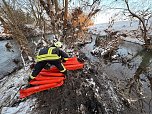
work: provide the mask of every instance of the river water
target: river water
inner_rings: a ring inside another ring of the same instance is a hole
[[[12,72],[17,66],[13,61],[13,59],[21,59],[19,58],[20,56],[20,52],[18,48],[17,43],[12,40],[8,40],[4,41],[0,41],[0,54],[1,52],[0,61],[0,79],[6,75]],[[12,47],[9,51],[5,46],[8,42]]]
[[[87,44],[86,46],[82,48],[82,50],[90,60],[92,62],[96,62],[102,66],[103,72],[107,74],[109,78],[113,80],[116,84],[116,90],[123,94],[124,97],[130,101],[131,106],[136,108],[137,112],[139,112],[139,114],[148,113],[148,114],[152,114],[152,105],[151,101],[152,97],[151,93],[152,87],[152,61],[152,52],[143,50],[142,46],[137,44],[125,41],[122,42],[118,48],[116,52],[117,56],[118,54],[119,56],[116,60],[110,61],[107,60],[102,58],[103,57],[96,57],[90,54],[90,52],[94,47],[95,41],[93,40],[94,41],[90,44]],[[135,82],[131,81],[134,79],[136,79],[139,81]],[[95,39],[96,35],[92,38]],[[123,93],[122,91],[123,89]]]
[[[14,71],[20,66],[22,62],[21,62],[20,53],[21,55],[19,47],[17,43],[18,42],[16,42],[12,40],[2,40],[4,41],[0,41],[0,54],[1,52],[0,61],[0,79],[1,79]],[[34,36],[34,40],[32,40],[33,38],[29,39],[30,44],[32,51],[36,50],[34,49],[35,47],[33,42],[35,41],[37,43],[40,38],[41,37],[35,37]],[[11,44],[12,48],[11,49],[7,49],[5,46],[8,42],[10,46]],[[46,37],[47,39],[51,39],[54,37],[51,35],[47,35]],[[19,64],[16,64],[12,61],[15,60],[13,59],[18,60],[20,61]]]

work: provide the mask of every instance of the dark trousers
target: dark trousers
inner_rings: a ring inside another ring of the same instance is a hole
[[[46,65],[48,64],[56,66],[60,71],[62,73],[65,75],[67,74],[67,71],[64,66],[61,62],[60,60],[52,60],[50,61],[49,60],[45,61],[37,62],[35,66],[34,65],[34,69],[32,73],[32,76],[35,77],[39,74],[42,69],[45,68]]]

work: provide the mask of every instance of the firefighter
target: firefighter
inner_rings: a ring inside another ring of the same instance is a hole
[[[42,69],[48,67],[49,65],[53,65],[57,67],[61,73],[63,73],[65,75],[67,74],[67,70],[66,69],[62,63],[62,62],[66,62],[67,59],[68,61],[68,56],[65,52],[60,49],[61,47],[62,49],[62,43],[58,41],[54,43],[53,46],[41,49],[37,55],[36,57],[37,63],[35,65],[31,75],[30,74],[29,80],[30,82],[30,80],[35,78],[39,73]]]

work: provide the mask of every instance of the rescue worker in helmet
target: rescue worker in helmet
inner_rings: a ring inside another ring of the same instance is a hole
[[[31,75],[30,74],[29,82],[32,78],[33,79],[38,75],[40,71],[48,65],[48,64],[56,66],[60,71],[62,73],[65,75],[67,74],[67,70],[66,69],[62,63],[62,62],[66,62],[67,58],[68,60],[68,55],[63,51],[59,49],[62,48],[62,43],[58,41],[54,43],[53,46],[46,48],[41,49],[36,57],[37,62],[36,65],[35,65]]]

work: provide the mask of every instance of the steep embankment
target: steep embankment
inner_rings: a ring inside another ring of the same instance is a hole
[[[83,70],[73,71],[69,71],[68,74],[67,78],[63,86],[46,91],[41,92],[35,95],[35,97],[39,98],[37,100],[38,106],[33,110],[38,113],[36,114],[42,114],[40,113],[47,114],[49,113],[54,114],[96,114],[121,113],[125,113],[133,112],[133,110],[129,109],[131,110],[124,111],[127,107],[123,104],[125,104],[125,100],[118,95],[114,89],[115,85],[108,77],[105,73],[102,72],[102,66],[99,65],[99,63],[91,63],[87,60],[85,63],[85,66]]]

